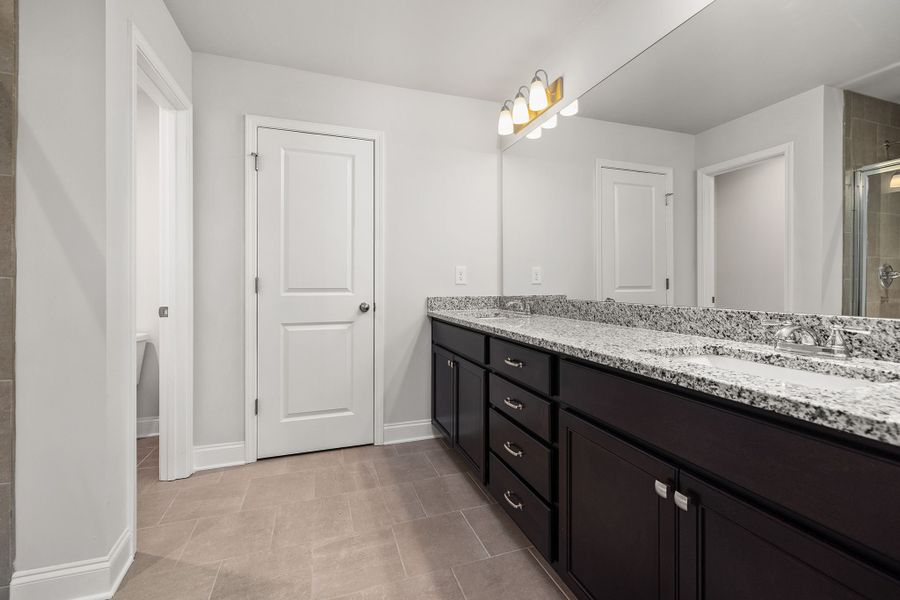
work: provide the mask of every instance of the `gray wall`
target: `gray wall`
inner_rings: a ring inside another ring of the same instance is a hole
[[[14,551],[13,492],[14,436],[15,412],[14,399],[14,320],[15,298],[14,289],[16,268],[15,251],[15,170],[17,49],[16,0],[3,0],[0,4],[0,598],[8,598]]]

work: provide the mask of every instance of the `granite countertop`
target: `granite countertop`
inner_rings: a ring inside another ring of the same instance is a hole
[[[587,361],[629,372],[812,423],[894,445],[900,446],[900,363],[862,359],[845,360],[805,357],[783,352],[775,352],[770,346],[593,322],[543,315],[521,316],[500,320],[485,320],[485,316],[499,313],[495,310],[428,310],[428,316]],[[757,375],[750,375],[702,364],[684,362],[684,358],[703,354],[716,354],[787,367],[801,367],[805,370],[860,379],[860,385],[839,390],[795,384]]]

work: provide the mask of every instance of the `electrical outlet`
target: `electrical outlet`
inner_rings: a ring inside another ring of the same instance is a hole
[[[455,285],[467,285],[467,266],[456,266],[455,273]]]
[[[542,284],[543,279],[542,272],[542,268],[538,266],[533,266],[531,273],[531,284],[539,285]]]

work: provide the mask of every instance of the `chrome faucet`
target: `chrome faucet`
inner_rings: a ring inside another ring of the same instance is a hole
[[[531,315],[531,308],[530,304],[521,300],[513,300],[507,301],[504,305],[504,309],[507,310],[520,312],[527,315]]]
[[[774,349],[795,353],[836,358],[850,358],[850,346],[846,340],[845,333],[867,335],[871,333],[870,329],[837,325],[831,325],[831,332],[824,346],[818,346],[815,334],[811,329],[805,326],[787,321],[769,321],[764,324],[780,326],[774,337]]]

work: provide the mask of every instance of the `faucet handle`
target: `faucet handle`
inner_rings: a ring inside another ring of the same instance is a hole
[[[871,328],[837,325],[831,325],[832,332],[836,332],[849,333],[860,335],[871,335]]]
[[[862,335],[871,335],[871,329],[865,328],[833,324],[830,326],[831,332],[827,341],[823,349],[824,354],[840,358],[849,358],[850,354],[849,352],[846,338],[844,334],[848,333]]]
[[[771,327],[784,327],[792,325],[793,323],[792,321],[785,319],[767,319],[761,321],[764,326]]]

